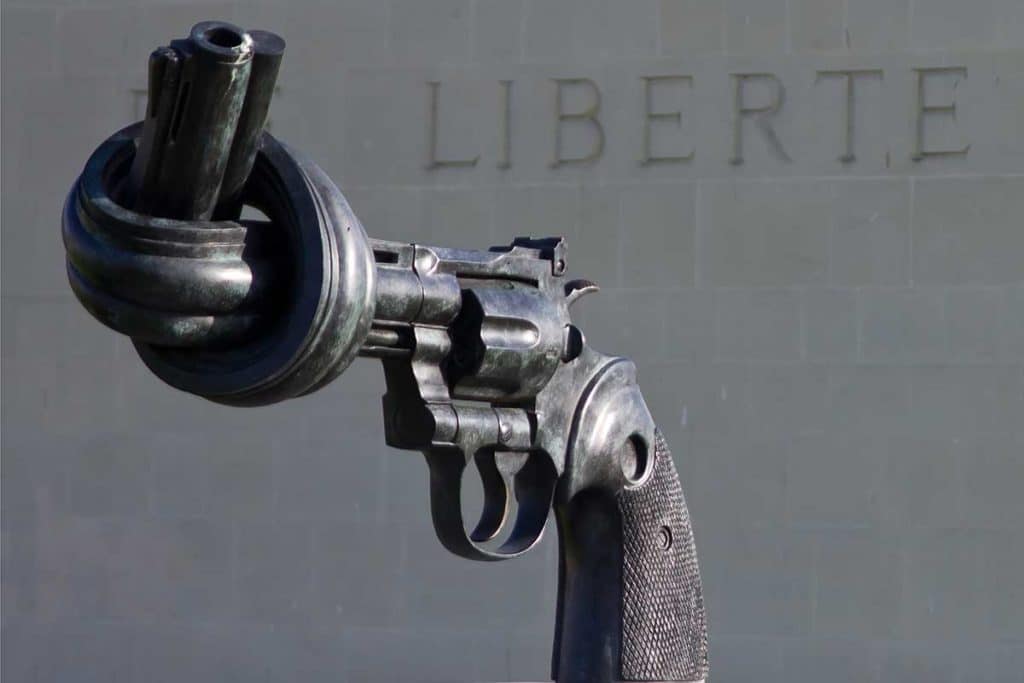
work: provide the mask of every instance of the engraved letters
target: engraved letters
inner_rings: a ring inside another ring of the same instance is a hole
[[[642,165],[688,161],[694,159],[695,150],[691,147],[689,152],[683,155],[655,155],[651,149],[651,123],[657,121],[670,121],[675,123],[677,127],[681,127],[683,113],[679,110],[671,111],[654,111],[653,98],[653,89],[657,83],[677,83],[692,87],[693,77],[688,75],[672,75],[670,76],[642,76],[644,92],[644,115],[642,153],[640,161]]]
[[[966,155],[971,145],[968,143],[959,148],[949,149],[926,149],[925,138],[925,117],[929,114],[946,114],[955,120],[957,108],[955,99],[946,104],[938,105],[926,103],[925,82],[928,75],[957,74],[962,74],[963,78],[967,78],[967,67],[934,67],[932,68],[914,68],[916,80],[916,99],[914,149],[911,158],[915,161],[921,161],[928,157],[955,156]]]
[[[551,80],[555,83],[555,124],[554,133],[553,156],[550,166],[554,168],[566,164],[586,164],[597,160],[603,152],[605,140],[604,130],[598,116],[601,105],[601,94],[597,85],[591,79],[583,78],[560,78]],[[590,152],[586,155],[574,157],[562,157],[562,125],[568,121],[579,121],[589,123],[597,136]],[[563,86],[582,86],[591,91],[592,104],[582,111],[573,113],[566,113],[563,108]]]
[[[758,127],[773,150],[782,160],[788,162],[792,161],[782,146],[770,121],[783,105],[784,89],[781,81],[772,73],[737,73],[732,75],[733,83],[733,97],[732,116],[733,123],[732,154],[729,160],[729,164],[738,165],[744,162],[742,150],[743,121],[749,117],[754,117]],[[751,82],[762,82],[769,86],[770,94],[767,104],[756,106],[747,105],[745,94],[745,85]]]
[[[500,169],[506,169],[511,167],[510,149],[511,145],[511,125],[510,121],[511,113],[511,92],[513,81],[509,80],[498,81],[501,87],[500,124],[501,131],[500,144],[497,166]]]
[[[728,92],[708,84],[712,79],[683,72],[658,75],[623,75],[637,85],[625,88],[622,79],[607,86],[611,93],[632,92],[627,101],[609,101],[608,114],[604,114],[604,84],[588,77],[522,78],[522,85],[512,78],[471,82],[483,104],[478,111],[460,111],[452,104],[442,80],[426,81],[425,140],[421,149],[427,171],[477,170],[482,160],[493,169],[508,170],[515,164],[546,164],[549,168],[590,167],[603,161],[608,148],[619,150],[613,157],[642,167],[691,166],[698,157],[703,168],[742,166],[750,155],[758,164],[794,162],[787,150],[797,145],[794,136],[839,128],[839,142],[831,156],[812,161],[851,165],[860,161],[856,150],[864,147],[857,124],[868,116],[890,116],[884,124],[893,135],[894,147],[885,151],[885,166],[889,167],[890,152],[917,162],[968,155],[971,146],[964,125],[957,118],[965,103],[962,88],[969,74],[966,66],[907,67],[911,82],[897,90],[881,68],[859,67],[810,70],[803,88],[792,90],[805,98],[809,88],[825,80],[838,85],[840,107],[808,110],[806,101],[788,102],[784,78],[769,71],[750,71],[722,74],[729,82]],[[899,99],[899,106],[885,106],[882,111],[858,112],[858,94],[866,82],[875,80],[882,84],[885,97]],[[457,114],[477,116],[483,122],[473,128],[480,137],[461,155],[450,151],[460,141],[451,118],[453,105]],[[133,117],[144,116],[146,89],[131,87],[128,91]],[[526,136],[542,136],[546,127],[549,140],[521,146]],[[750,137],[760,137],[767,149],[746,150]],[[810,117],[825,118],[821,129]],[[718,149],[706,149],[708,143],[718,143]],[[540,96],[546,87],[552,99]],[[616,128],[606,127],[606,121],[614,121]],[[911,136],[902,135],[909,125]]]
[[[845,81],[845,101],[842,126],[843,134],[843,151],[838,157],[839,162],[848,163],[856,160],[853,143],[854,139],[855,81],[856,77],[867,77],[876,76],[880,79],[884,76],[881,69],[863,69],[861,70],[823,70],[817,72],[818,81],[823,77],[843,77]]]
[[[438,121],[439,95],[441,83],[437,81],[431,81],[427,83],[429,90],[428,157],[426,168],[431,169],[442,167],[474,167],[479,160],[479,154],[469,159],[438,159]]]

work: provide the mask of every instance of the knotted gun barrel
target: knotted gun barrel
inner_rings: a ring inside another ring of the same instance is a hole
[[[202,22],[187,37],[155,51],[150,60],[149,97],[145,121],[117,132],[94,152],[65,203],[63,229],[71,287],[84,306],[107,325],[131,337],[146,365],[172,386],[233,406],[264,404],[308,392],[337,375],[354,358],[371,326],[375,280],[373,257],[362,228],[342,195],[319,167],[275,140],[263,130],[285,41],[266,31],[248,32],[226,22]],[[243,204],[259,209],[268,220],[239,219]]]
[[[707,644],[703,600],[692,531],[675,467],[638,388],[633,363],[592,350],[570,318],[570,304],[597,287],[587,280],[566,280],[566,244],[561,238],[518,238],[507,246],[475,251],[369,239],[338,188],[317,165],[262,130],[285,43],[276,35],[207,21],[152,54],[146,120],[117,132],[95,150],[67,197],[62,222],[70,285],[82,304],[101,322],[129,336],[149,369],[170,385],[217,402],[239,406],[267,404],[310,393],[335,378],[359,355],[381,359],[387,387],[382,401],[387,444],[424,453],[430,472],[431,516],[442,545],[462,557],[490,561],[518,557],[538,544],[552,509],[558,520],[560,556],[553,676],[562,683],[606,683],[625,680],[700,681],[707,673]],[[464,524],[461,493],[463,477],[471,462],[480,474],[485,500],[475,528]],[[265,219],[245,219],[245,206],[261,211]]]

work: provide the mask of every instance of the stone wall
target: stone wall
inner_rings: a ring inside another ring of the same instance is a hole
[[[2,9],[3,95],[3,674],[7,681],[546,680],[556,587],[555,529],[529,557],[497,565],[471,563],[446,554],[434,537],[428,515],[426,468],[418,455],[385,448],[379,406],[384,380],[375,362],[362,360],[316,395],[267,408],[234,411],[174,392],[149,375],[128,343],[90,320],[67,289],[58,222],[64,194],[95,144],[142,112],[147,53],[201,19],[220,18],[279,32],[290,42],[272,114],[272,132],[313,156],[338,180],[372,236],[480,248],[524,234],[567,236],[570,274],[597,280],[604,289],[576,311],[594,347],[636,358],[649,403],[674,450],[694,520],[707,594],[713,681],[915,681],[973,683],[1017,680],[1024,665],[1024,42],[1024,4],[1018,0],[374,0],[180,3],[170,0],[8,0]]]

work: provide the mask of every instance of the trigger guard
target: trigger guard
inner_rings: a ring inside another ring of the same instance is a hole
[[[521,556],[534,547],[542,538],[548,514],[552,507],[557,477],[554,467],[541,453],[531,453],[527,462],[515,477],[515,487],[519,508],[509,538],[496,549],[487,549],[467,534],[462,509],[462,478],[468,462],[459,448],[443,448],[425,452],[430,474],[430,492],[432,520],[438,539],[446,549],[458,556],[479,561],[499,561]]]

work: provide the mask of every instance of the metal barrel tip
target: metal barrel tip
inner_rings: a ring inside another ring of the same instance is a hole
[[[189,41],[200,50],[228,61],[248,58],[253,49],[253,39],[246,31],[231,23],[220,21],[204,21],[193,26],[189,35]]]

